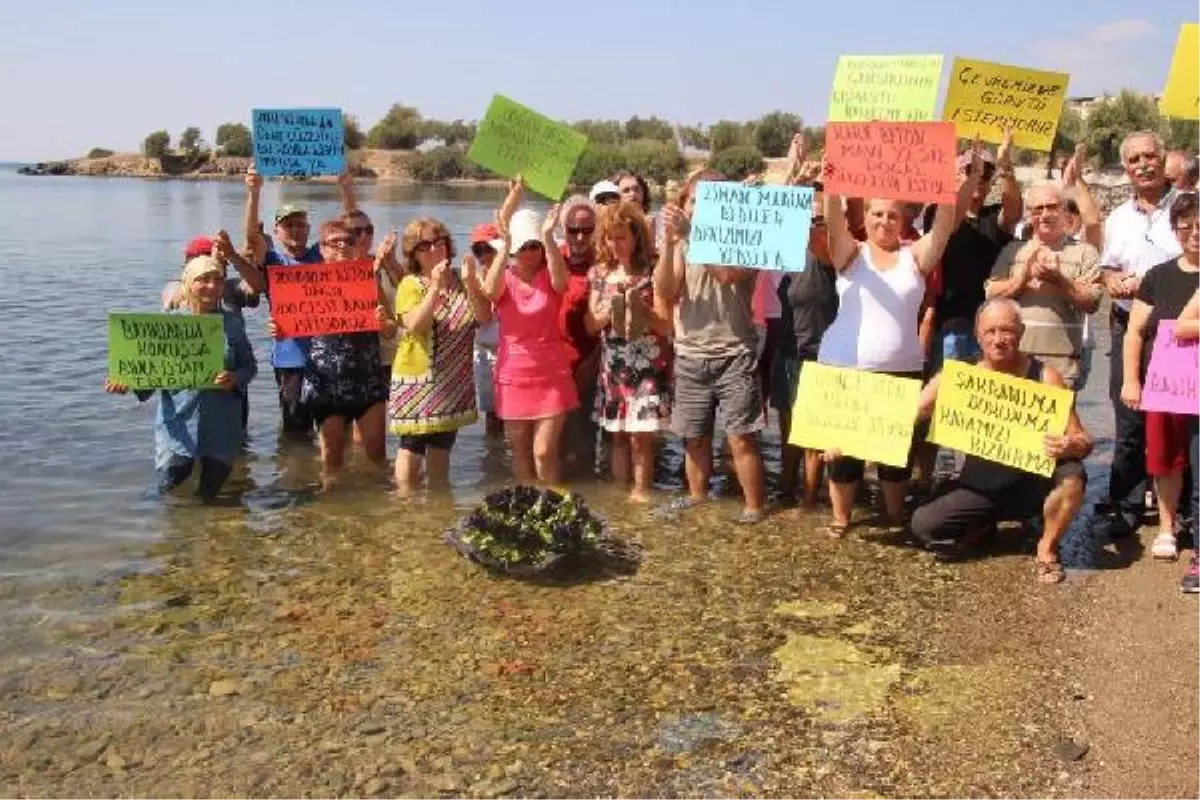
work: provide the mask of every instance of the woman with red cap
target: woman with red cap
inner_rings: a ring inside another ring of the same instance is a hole
[[[488,322],[482,323],[476,332],[474,347],[474,375],[479,411],[485,415],[485,430],[488,437],[502,437],[504,432],[503,422],[496,413],[493,385],[494,371],[499,343],[499,323],[493,318]],[[491,223],[485,223],[474,226],[470,233],[470,243],[471,253],[466,258],[472,260],[472,267],[477,268],[481,265],[485,268],[491,264],[502,241],[497,226]]]

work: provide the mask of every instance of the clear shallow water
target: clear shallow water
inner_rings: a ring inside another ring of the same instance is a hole
[[[441,543],[438,533],[509,472],[506,451],[473,427],[460,436],[452,461],[453,496],[402,501],[389,496],[385,480],[361,467],[333,494],[316,497],[316,451],[309,445],[280,444],[262,308],[246,316],[261,368],[251,391],[250,451],[231,480],[230,505],[205,509],[189,499],[143,500],[153,461],[153,404],[103,394],[108,310],[156,310],[163,282],[178,275],[183,245],[193,235],[241,228],[241,183],[21,177],[0,167],[0,310],[7,335],[0,414],[0,712],[14,734],[11,752],[0,743],[0,794],[342,794],[363,789],[358,765],[374,761],[396,791],[487,794],[511,783],[541,794],[1042,794],[1037,753],[1058,729],[1026,691],[1048,685],[1036,632],[1053,638],[1054,594],[1031,592],[1027,556],[1018,545],[974,563],[942,566],[867,529],[835,544],[817,530],[825,515],[781,515],[752,530],[732,528],[734,482],[719,477],[723,502],[664,526],[599,479],[577,485],[622,536],[646,546],[646,564],[635,577],[569,587],[538,587],[490,578]],[[494,191],[362,185],[359,199],[381,233],[423,213],[444,219],[462,250],[469,226],[487,219],[501,195]],[[1080,410],[1100,443],[1090,463],[1092,497],[1103,491],[1111,443],[1104,347]],[[290,186],[285,199],[306,204],[317,221],[337,211],[333,186]],[[1084,515],[1066,547],[1069,565],[1092,564],[1097,550]],[[100,736],[118,741],[129,771],[86,760]],[[660,489],[679,487],[679,447],[667,440],[659,463]],[[947,724],[953,719],[985,727],[979,748],[953,749],[980,734]],[[237,700],[214,700],[217,680],[238,681]],[[766,436],[768,474],[776,471],[778,438]],[[278,184],[264,190],[263,214],[281,201]],[[222,758],[219,776],[198,752]]]

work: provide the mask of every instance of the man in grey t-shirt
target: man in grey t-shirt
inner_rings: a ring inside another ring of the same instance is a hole
[[[694,188],[698,180],[721,180],[723,176],[703,172],[691,179],[681,194],[681,207],[668,205],[659,213],[666,233],[655,273],[655,290],[663,304],[674,309],[675,325],[674,402],[672,428],[684,441],[688,496],[671,504],[670,511],[681,510],[706,500],[712,468],[712,443],[717,407],[723,411],[735,472],[744,494],[744,508],[737,520],[750,524],[762,519],[765,493],[763,464],[757,435],[764,425],[763,410],[756,370],[757,335],[753,321],[752,302],[757,274],[755,270],[688,263],[686,237],[690,215],[694,207]]]

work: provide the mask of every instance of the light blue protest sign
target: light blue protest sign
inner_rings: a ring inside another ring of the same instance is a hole
[[[254,109],[252,114],[254,160],[257,173],[266,177],[305,177],[341,174],[345,168],[343,119],[341,109]]]
[[[812,215],[813,190],[809,187],[767,186],[748,186],[734,182],[702,182],[697,184],[688,248],[688,259],[690,263],[735,266],[793,272],[804,270]]]

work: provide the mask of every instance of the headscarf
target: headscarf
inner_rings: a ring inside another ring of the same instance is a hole
[[[182,278],[182,292],[185,299],[191,298],[191,288],[195,281],[201,277],[215,272],[224,275],[224,269],[219,261],[211,255],[202,255],[188,261],[184,268]]]

